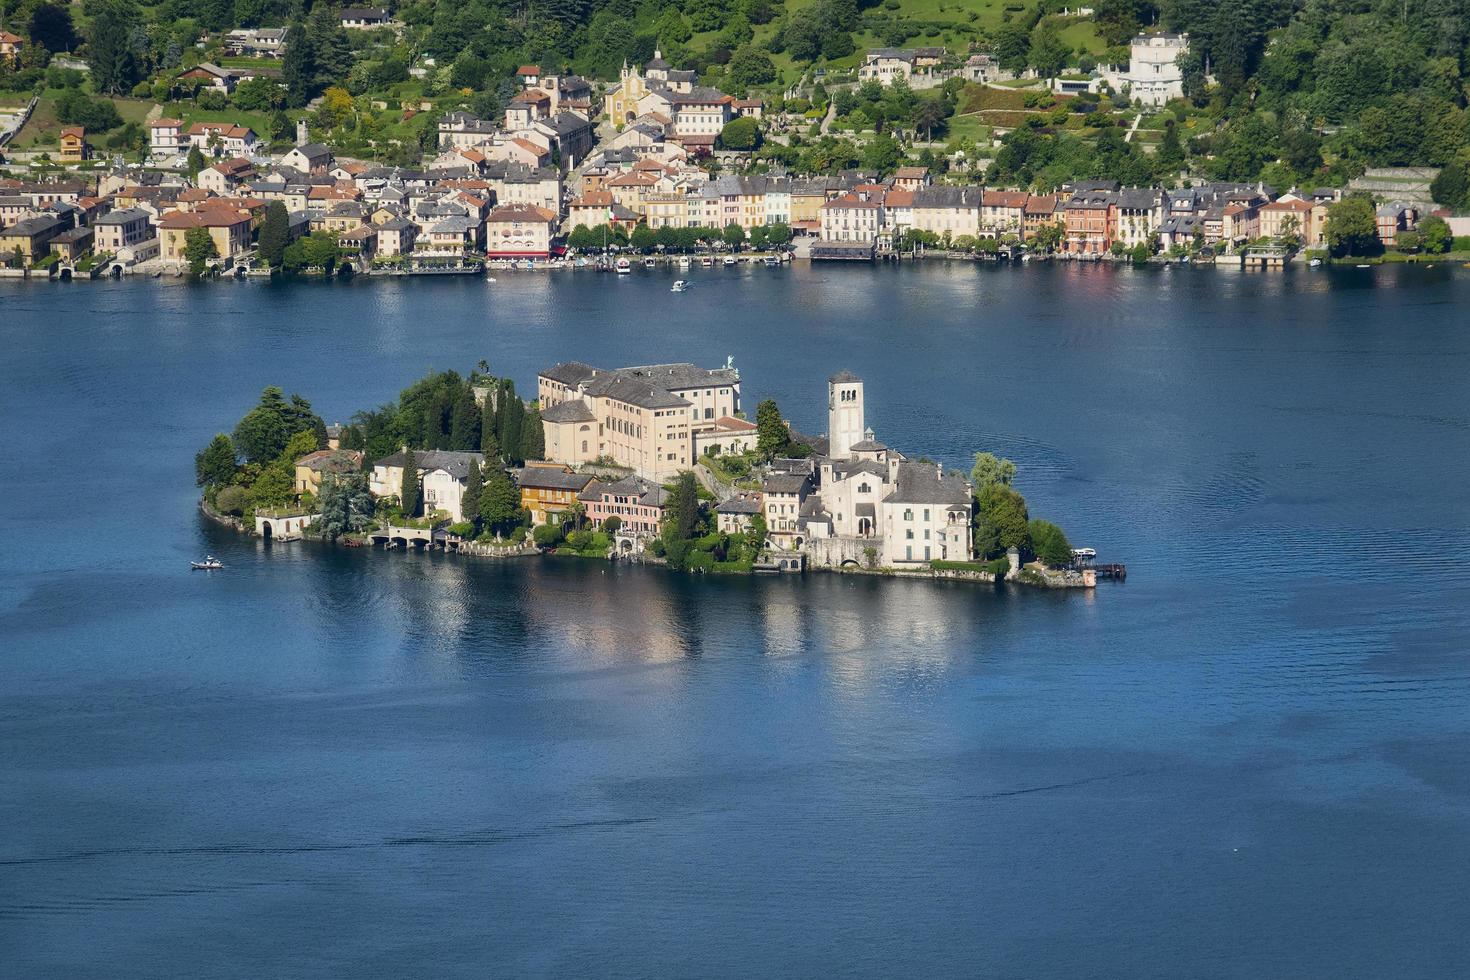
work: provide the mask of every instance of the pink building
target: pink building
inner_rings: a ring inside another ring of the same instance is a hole
[[[658,534],[667,497],[666,491],[659,485],[637,476],[630,476],[613,483],[592,482],[577,497],[583,503],[588,518],[600,524],[610,517],[617,517],[621,520],[620,533],[638,536],[653,536]]]

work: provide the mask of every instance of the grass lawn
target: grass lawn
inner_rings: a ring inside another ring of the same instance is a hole
[[[28,121],[12,142],[14,148],[49,147],[57,145],[62,124],[56,113],[56,102],[66,90],[62,89],[48,89],[43,92],[35,110]],[[121,98],[109,99],[116,108],[124,123],[136,122],[141,125],[153,106],[152,101]],[[87,138],[96,145],[104,134],[89,133]]]
[[[249,127],[261,138],[269,138],[269,115],[265,113],[247,112],[232,108],[217,110],[203,109],[189,102],[171,102],[163,106],[162,115],[169,118],[176,118],[183,121],[186,129],[191,125],[198,122],[225,123],[235,123]]]
[[[985,146],[989,144],[991,134],[990,127],[980,116],[975,114],[961,115],[957,114],[949,120],[948,140],[951,147],[956,146],[960,141],[969,140],[973,142],[978,146]]]
[[[1107,45],[1099,35],[1094,22],[1090,20],[1079,20],[1061,29],[1059,33],[1060,38],[1068,47],[1095,55],[1099,55],[1106,50]]]

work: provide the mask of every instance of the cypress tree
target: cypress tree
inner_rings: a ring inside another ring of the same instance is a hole
[[[493,467],[485,479],[480,504],[480,513],[486,527],[497,534],[504,534],[514,526],[520,505],[519,491],[507,473],[499,467]]]
[[[514,394],[513,389],[506,394],[500,441],[505,457],[510,461],[519,462],[524,460],[522,453],[522,435],[524,411],[524,405]]]
[[[533,406],[525,410],[521,428],[521,457],[526,460],[538,460],[543,459],[545,454],[544,443],[544,432],[538,407]]]
[[[413,517],[418,509],[420,501],[420,482],[415,454],[410,450],[406,450],[404,464],[400,498],[401,508],[405,517]]]
[[[280,201],[272,201],[268,206],[259,234],[259,255],[273,268],[280,268],[285,249],[289,242],[289,218],[284,204]]]
[[[462,385],[451,410],[449,441],[449,448],[461,451],[472,451],[480,447],[482,422],[481,413],[472,389],[469,385]]]
[[[478,462],[472,462],[461,501],[461,514],[464,519],[478,523],[480,519],[480,506],[483,488],[483,476]]]

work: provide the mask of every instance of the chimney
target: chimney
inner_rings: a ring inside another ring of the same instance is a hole
[[[936,463],[937,477],[942,482],[944,473],[942,463]]]

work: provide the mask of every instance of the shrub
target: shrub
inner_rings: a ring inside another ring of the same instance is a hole
[[[697,551],[687,556],[686,567],[689,571],[709,572],[714,570],[716,562],[713,554],[706,551]]]
[[[1066,565],[1072,561],[1072,551],[1071,546],[1065,535],[1059,527],[1046,520],[1034,519],[1029,522],[1029,529],[1032,547],[1038,559],[1050,566]]]
[[[660,538],[654,538],[648,547],[649,552],[658,557],[664,557],[666,554],[666,547],[664,541]]]
[[[448,526],[447,532],[452,535],[463,538],[467,538],[472,536],[474,531],[474,523],[465,521],[452,524]]]
[[[573,549],[577,551],[581,551],[585,549],[592,539],[592,532],[584,530],[578,530],[567,534],[565,539],[567,544]]]
[[[533,540],[536,547],[547,548],[554,547],[566,538],[564,525],[541,525],[534,528],[533,533]]]
[[[602,529],[609,534],[615,534],[621,527],[622,522],[620,516],[614,515],[605,519],[602,523]]]

